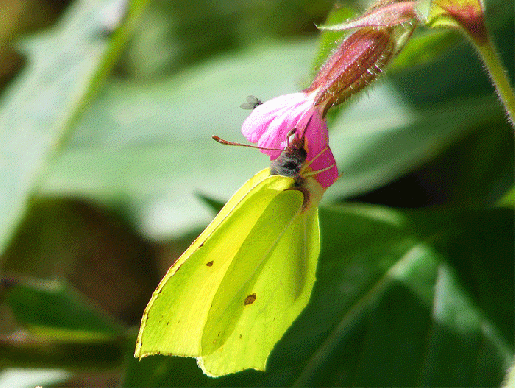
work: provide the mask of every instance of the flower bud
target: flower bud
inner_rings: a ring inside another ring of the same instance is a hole
[[[348,37],[338,48],[322,67],[309,88],[304,91],[308,93],[316,93],[314,98],[315,104],[323,116],[331,106],[336,105],[344,101],[351,95],[357,92],[377,77],[392,57],[394,52],[394,45],[389,28],[374,29],[370,27],[360,29]]]
[[[335,30],[358,29],[346,38],[322,66],[311,85],[304,92],[314,95],[314,104],[323,117],[329,108],[346,100],[353,94],[359,91],[376,78],[407,41],[416,26],[415,2],[387,0],[379,0],[363,15],[356,19],[336,26],[319,27],[323,30]]]

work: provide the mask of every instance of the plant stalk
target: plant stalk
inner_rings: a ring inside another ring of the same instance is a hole
[[[508,77],[508,73],[504,67],[498,54],[491,40],[488,39],[484,42],[474,42],[480,56],[484,63],[499,97],[504,106],[509,120],[513,128],[515,129],[515,95],[514,93]]]

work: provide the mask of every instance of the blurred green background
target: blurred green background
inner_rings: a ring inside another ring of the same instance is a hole
[[[145,304],[166,270],[217,212],[212,200],[223,203],[251,176],[269,164],[266,156],[254,150],[219,145],[209,138],[214,134],[232,141],[243,141],[239,128],[249,112],[238,107],[251,94],[263,100],[305,88],[316,69],[318,53],[327,51],[315,26],[324,23],[334,1],[279,0],[275,1],[83,1],[4,0],[0,13],[0,244],[1,262],[0,387],[43,385],[66,386],[286,385],[365,386],[499,386],[513,357],[513,133],[487,75],[468,40],[456,32],[418,28],[412,41],[379,81],[330,116],[330,143],[343,177],[327,191],[321,211],[322,249],[317,284],[310,305],[275,349],[267,373],[247,372],[215,380],[204,377],[191,359],[152,357],[139,362],[132,359],[136,329]],[[486,20],[513,85],[514,54],[513,7],[508,1],[488,0]],[[341,2],[351,15],[363,11],[365,3]]]

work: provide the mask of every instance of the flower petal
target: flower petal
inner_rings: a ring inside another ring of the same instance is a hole
[[[289,143],[288,137],[295,128],[295,137],[299,139],[304,138],[303,143],[307,153],[306,163],[311,162],[308,171],[319,171],[328,168],[328,170],[315,175],[314,178],[325,188],[331,186],[338,177],[338,173],[333,155],[328,145],[328,135],[327,124],[318,111],[314,108],[313,99],[307,93],[301,92],[277,97],[256,107],[244,122],[242,128],[243,135],[251,142],[256,143],[259,147],[272,148],[273,150],[261,150],[261,152],[269,155],[271,160],[277,159]]]
[[[325,188],[329,187],[337,180],[339,175],[334,157],[328,145],[328,134],[327,125],[325,121],[317,111],[312,110],[312,114],[301,121],[310,120],[305,124],[304,137],[304,142],[307,153],[306,162],[311,162],[310,167],[311,171],[319,171],[330,167],[328,170],[315,175],[315,179]]]
[[[250,142],[257,143],[259,147],[276,148],[280,148],[281,144],[286,140],[285,136],[290,130],[294,128],[303,112],[307,110],[313,105],[304,92],[297,93],[279,96],[260,105],[254,109],[244,122],[242,126],[242,133]],[[268,154],[266,150],[261,151]],[[261,140],[264,135],[265,139]],[[289,126],[289,129],[285,129]]]
[[[327,149],[318,157],[311,163],[310,167],[312,171],[319,171],[331,166],[331,168],[325,171],[318,174],[314,177],[322,187],[327,188],[329,187],[338,179],[339,175],[334,157],[329,147],[327,145]]]

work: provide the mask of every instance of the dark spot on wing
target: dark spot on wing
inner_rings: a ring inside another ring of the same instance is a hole
[[[239,337],[239,339],[242,339],[242,334],[240,334]]]
[[[206,263],[206,266],[210,267],[213,266],[214,262],[215,261],[210,261]]]
[[[249,305],[254,303],[256,299],[257,298],[255,293],[248,295],[244,300],[244,306]]]

